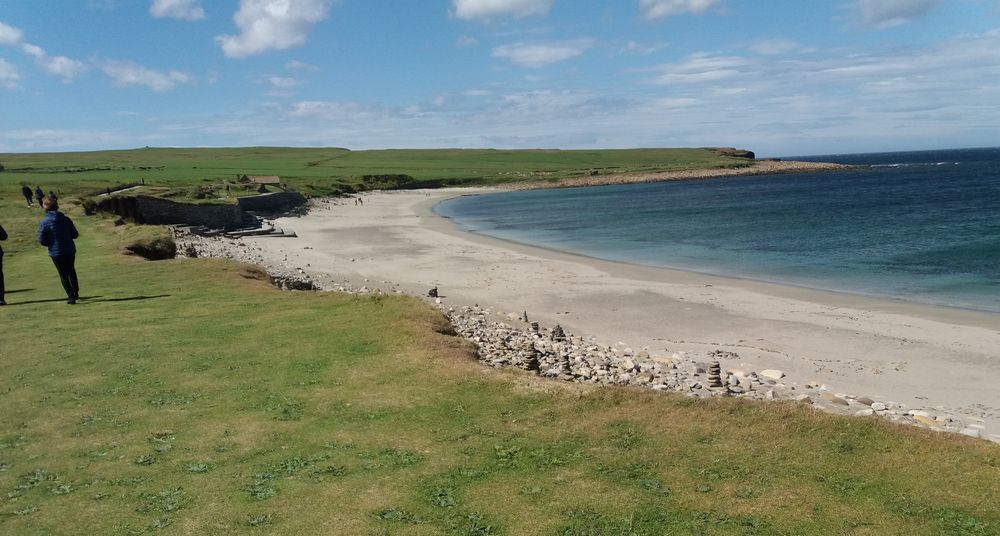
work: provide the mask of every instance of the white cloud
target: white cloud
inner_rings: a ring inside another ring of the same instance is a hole
[[[63,56],[50,56],[39,46],[22,41],[23,32],[0,21],[0,44],[7,45],[19,45],[23,52],[35,58],[38,63],[47,73],[63,78],[63,82],[69,82],[87,71],[87,66],[82,62]]]
[[[158,92],[170,91],[180,84],[189,84],[195,82],[193,77],[180,71],[172,70],[168,72],[162,72],[146,68],[131,61],[113,61],[106,61],[101,68],[104,73],[111,78],[116,85],[124,87],[133,86],[144,86]]]
[[[0,21],[0,45],[15,45],[19,43],[23,35],[22,31],[17,28],[8,25]]]
[[[646,55],[654,53],[667,47],[668,45],[663,43],[653,44],[645,44],[630,40],[623,46],[619,48],[619,54],[642,55]]]
[[[271,75],[266,75],[252,78],[255,83],[268,86],[270,89],[264,94],[271,97],[289,97],[294,95],[294,88],[301,84],[301,80],[291,77]]]
[[[87,71],[87,66],[82,62],[68,58],[64,56],[49,56],[41,47],[28,43],[22,43],[21,47],[24,52],[34,57],[44,70],[50,74],[63,78],[63,82],[70,82]]]
[[[860,13],[863,22],[867,25],[882,28],[896,26],[917,20],[923,17],[939,4],[942,0],[857,0],[856,6]]]
[[[505,16],[522,17],[534,15],[544,15],[549,11],[555,0],[453,0],[453,8],[451,12],[454,17],[466,20],[479,19],[488,19]]]
[[[459,37],[456,41],[456,46],[461,48],[472,47],[478,45],[478,41],[475,37],[464,35]]]
[[[362,121],[380,117],[384,115],[380,109],[355,102],[337,101],[301,101],[293,104],[287,112],[288,116],[293,118],[311,120],[344,121]]]
[[[688,85],[720,82],[729,79],[738,78],[744,73],[758,68],[753,60],[736,56],[720,56],[697,53],[680,62],[666,65],[660,67],[661,74],[656,77],[655,82],[666,85]]]
[[[276,49],[281,50],[304,44],[312,27],[326,18],[330,5],[330,0],[241,0],[239,9],[234,15],[234,21],[241,33],[235,36],[229,35],[217,36],[216,40],[227,57],[242,58]]]
[[[265,79],[272,87],[280,89],[288,89],[297,86],[300,82],[294,78],[288,77],[270,76]]]
[[[152,16],[158,18],[174,18],[194,21],[204,19],[205,17],[205,12],[199,0],[154,0],[150,6],[149,11]]]
[[[721,0],[639,0],[639,7],[643,17],[648,20],[653,20],[687,13],[700,14],[719,4]]]
[[[757,54],[766,55],[778,55],[787,53],[797,49],[800,46],[794,41],[776,38],[758,41],[752,44],[749,49]]]
[[[320,67],[297,60],[292,60],[285,63],[285,69],[291,71],[319,71]]]
[[[15,66],[0,57],[0,87],[3,87],[7,89],[15,89],[19,88],[20,75]]]
[[[569,59],[580,55],[593,45],[593,39],[577,39],[570,41],[540,44],[517,43],[499,46],[493,49],[492,56],[506,59],[523,66],[537,68]]]

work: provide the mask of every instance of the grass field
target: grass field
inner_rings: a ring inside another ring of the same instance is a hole
[[[119,254],[123,243],[150,232],[71,212],[81,230],[79,266],[83,303],[67,306],[53,266],[33,238],[40,211],[25,208],[4,173],[0,222],[12,236],[4,245],[9,307],[0,307],[0,534],[23,535],[129,534],[592,535],[728,534],[739,535],[992,535],[1000,533],[1000,448],[995,444],[867,419],[826,415],[789,403],[758,404],[739,400],[700,400],[628,389],[586,388],[483,367],[471,358],[468,345],[446,333],[444,317],[416,298],[280,292],[263,281],[257,269],[220,261],[184,259],[154,262]],[[65,189],[84,187],[73,178]]]
[[[492,184],[530,180],[542,181],[589,175],[592,171],[603,174],[746,166],[747,160],[721,156],[711,151],[698,149],[573,150],[406,150],[350,151],[343,149],[256,148],[212,149],[148,149],[66,153],[0,154],[0,163],[6,168],[0,175],[0,184],[40,184],[46,192],[50,189],[78,192],[97,191],[117,184],[142,182],[167,188],[174,197],[190,197],[190,189],[199,186],[221,188],[223,181],[234,181],[237,175],[278,175],[292,188],[309,195],[324,195],[363,188],[363,175],[406,174],[420,181],[438,181],[441,185]]]

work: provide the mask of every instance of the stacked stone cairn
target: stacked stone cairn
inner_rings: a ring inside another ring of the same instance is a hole
[[[566,340],[566,335],[561,325],[558,324],[552,329],[551,334],[551,340],[557,342],[562,342]]]
[[[721,375],[721,364],[717,361],[713,361],[708,368],[707,379],[708,388],[719,388],[723,387]]]

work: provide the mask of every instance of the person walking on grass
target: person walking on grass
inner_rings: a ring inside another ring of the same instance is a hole
[[[44,193],[40,187],[40,186],[36,185],[34,192],[35,199],[37,200],[39,206],[42,206],[43,203]]]
[[[23,184],[21,190],[23,195],[26,200],[28,207],[33,207],[32,200],[32,190],[27,184]]]
[[[46,214],[39,225],[38,243],[48,248],[48,253],[56,267],[63,287],[67,294],[67,304],[75,304],[79,299],[79,285],[75,268],[76,247],[74,241],[79,235],[77,230],[71,219],[66,216],[58,210],[58,203],[55,198],[47,197],[41,202]]]
[[[5,292],[3,270],[3,257],[4,253],[2,247],[0,247],[0,306],[6,305],[5,298]],[[6,240],[8,237],[7,232],[0,225],[0,241]],[[30,189],[29,192],[30,195]]]

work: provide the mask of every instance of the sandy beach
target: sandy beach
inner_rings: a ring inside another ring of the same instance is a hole
[[[982,431],[982,436],[1000,440],[1000,317],[993,314],[827,292],[782,285],[611,262],[507,242],[458,230],[449,220],[434,215],[432,206],[449,197],[484,193],[488,190],[447,189],[366,193],[360,206],[352,198],[315,201],[308,215],[277,220],[279,226],[296,231],[297,238],[244,238],[268,264],[307,272],[327,289],[342,285],[424,296],[431,287],[438,287],[444,304],[490,306],[499,318],[526,311],[530,317],[548,325],[559,323],[571,333],[591,337],[601,345],[623,344],[652,353],[677,353],[706,362],[708,353],[716,349],[736,354],[722,363],[723,368],[784,370],[789,385],[824,384],[831,391],[930,409],[937,415],[951,414]]]

